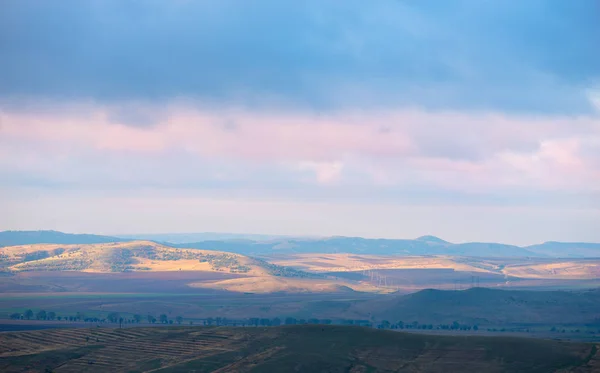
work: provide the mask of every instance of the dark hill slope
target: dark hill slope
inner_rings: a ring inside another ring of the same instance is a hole
[[[564,342],[526,338],[445,336],[411,334],[355,327],[305,325],[265,328],[242,328],[170,327],[150,328],[49,330],[0,333],[0,370],[4,372],[44,371],[71,372],[134,372],[151,371],[164,373],[185,372],[333,372],[520,372],[543,373],[560,371],[585,373],[593,372],[598,363],[597,346],[590,344]]]
[[[600,290],[572,292],[564,291],[516,291],[480,288],[474,288],[469,290],[459,291],[425,290],[406,295],[391,294],[368,302],[356,304],[352,310],[361,316],[370,314],[378,319],[409,322],[417,321],[421,323],[451,323],[456,320],[461,323],[494,325],[528,323],[534,324],[591,323],[600,323]]]

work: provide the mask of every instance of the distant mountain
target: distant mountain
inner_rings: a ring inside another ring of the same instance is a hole
[[[4,231],[0,232],[0,247],[21,245],[38,244],[91,244],[128,241],[127,239],[107,236],[88,234],[72,234],[49,230],[41,230],[39,231]]]
[[[399,320],[406,322],[418,321],[422,323],[450,323],[454,322],[484,325],[502,325],[518,323],[544,324],[599,323],[598,310],[600,310],[600,290],[571,292],[567,291],[528,291],[473,288],[465,291],[449,291],[429,289],[406,295],[389,294],[367,302],[358,303],[349,310],[359,316],[370,315],[378,319],[384,319],[395,322]]]
[[[435,236],[430,235],[426,235],[424,236],[419,237],[415,240],[421,241],[434,243],[443,244],[449,244],[451,243]]]
[[[259,241],[284,238],[283,236],[252,234],[219,233],[212,232],[203,232],[199,233],[175,233],[153,234],[137,234],[119,235],[118,237],[125,239],[144,240],[148,240],[160,242],[167,242],[177,244],[189,242],[208,241],[233,240],[245,239],[246,240],[254,240]]]
[[[540,244],[524,247],[528,250],[537,253],[543,253],[555,257],[563,257],[567,258],[572,257],[576,258],[587,257],[600,257],[600,243],[563,242],[551,242],[553,241]]]
[[[332,237],[320,239],[279,239],[268,241],[238,240],[216,240],[177,244],[176,247],[215,250],[234,252],[246,255],[260,255],[294,253],[345,253],[383,255],[451,255],[489,257],[544,257],[544,253],[536,253],[517,246],[492,243],[475,243],[453,244],[432,236],[425,236],[414,240],[406,239],[369,239],[357,237]]]
[[[70,234],[54,231],[0,231],[0,247],[7,246],[43,243],[54,244],[89,244],[115,242],[124,242],[140,239],[155,241],[165,245],[180,248],[190,248],[231,252],[246,255],[263,255],[301,253],[339,253],[385,255],[437,255],[487,257],[548,257],[581,258],[589,257],[600,258],[600,243],[550,242],[524,247],[498,243],[471,242],[467,243],[452,243],[431,235],[422,236],[415,239],[375,239],[337,236],[324,238],[271,236],[266,235],[211,233],[128,235],[116,237],[87,234]]]

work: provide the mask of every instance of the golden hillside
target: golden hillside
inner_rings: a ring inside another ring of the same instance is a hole
[[[148,241],[132,241],[134,242],[76,245],[39,244],[7,247],[0,249],[0,265],[6,269],[13,272],[28,271],[67,271],[100,272],[151,271],[215,271],[253,275],[267,275],[267,270],[256,260],[237,254],[213,251],[189,249],[176,249]]]
[[[148,241],[131,241],[133,242],[74,245],[42,244],[15,246],[0,248],[0,269],[13,273],[32,272],[51,272],[72,271],[103,274],[126,272],[171,272],[189,271],[211,273],[227,273],[236,276],[228,279],[199,277],[199,280],[190,281],[189,286],[197,288],[209,288],[240,292],[256,292],[265,293],[282,291],[287,292],[318,292],[354,290],[367,291],[378,291],[377,287],[362,283],[330,278],[324,276],[274,264],[239,254],[207,250],[174,248]]]

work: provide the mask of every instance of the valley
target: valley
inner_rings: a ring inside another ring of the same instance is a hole
[[[28,243],[0,248],[0,317],[16,326],[30,324],[66,327],[80,325],[115,326],[107,320],[109,314],[117,314],[133,326],[144,326],[144,320],[138,325],[130,320],[164,315],[172,321],[180,317],[185,323],[204,324],[210,319],[230,320],[223,325],[249,324],[251,319],[262,320],[326,320],[339,324],[360,320],[361,325],[388,328],[406,323],[423,332],[455,333],[459,330],[445,327],[454,324],[480,328],[479,334],[502,332],[583,340],[598,340],[600,331],[600,292],[588,290],[600,286],[600,258],[570,258],[440,255],[384,255],[350,253],[342,247],[337,252],[293,253],[276,251],[253,256],[232,252],[195,248],[173,247],[178,245],[141,240],[126,240],[118,242],[72,243],[75,238],[67,236],[66,243]],[[29,309],[34,313],[51,312],[62,320],[24,318]]]

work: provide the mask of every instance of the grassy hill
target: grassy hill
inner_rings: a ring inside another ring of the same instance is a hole
[[[354,327],[304,325],[266,328],[217,328],[195,327],[107,329],[62,329],[0,333],[0,369],[4,372],[106,372],[214,372],[411,372],[595,372],[599,367],[598,345],[522,338],[490,337],[454,337],[411,334]]]
[[[1,250],[0,263],[10,271],[75,271],[98,272],[151,271],[189,270],[212,271],[225,271],[234,273],[267,274],[267,269],[262,266],[260,262],[238,254],[210,251],[178,249],[169,247],[148,241],[131,241],[133,242],[77,245],[53,245],[43,244],[6,247]]]
[[[580,280],[584,279],[593,280],[600,278],[600,259],[586,258],[572,258],[568,259],[550,258],[493,258],[450,256],[443,255],[437,256],[430,255],[424,256],[391,256],[348,254],[338,253],[334,254],[317,253],[313,254],[277,254],[266,256],[270,262],[277,264],[319,273],[337,273],[349,277],[366,280],[372,277],[366,272],[371,271],[378,276],[385,277],[390,280],[388,284],[409,285],[423,277],[414,270],[430,270],[430,274],[443,269],[461,273],[468,278],[473,275],[480,276],[490,286],[497,286],[503,284],[508,280],[529,279]],[[458,277],[446,273],[445,279],[449,284]],[[443,283],[431,283],[429,287],[440,287]]]
[[[425,290],[406,295],[387,295],[374,300],[357,304],[350,310],[361,316],[370,315],[378,319],[384,319],[394,322],[401,320],[405,322],[436,323],[451,323],[455,321],[468,324],[506,325],[511,324],[550,324],[587,323],[600,325],[600,290],[582,291],[516,291],[480,288],[474,288],[469,290],[457,291]]]
[[[92,273],[159,272],[193,271],[207,273],[225,273],[236,275],[225,279],[206,280],[199,276],[198,281],[190,280],[189,286],[243,292],[294,292],[317,291],[377,290],[374,286],[364,285],[353,281],[329,279],[322,275],[306,272],[292,268],[269,263],[263,260],[238,254],[208,250],[188,249],[175,248],[149,241],[130,241],[130,242],[77,245],[42,244],[5,247],[0,249],[0,270],[12,274],[22,272],[57,272],[72,271]]]

